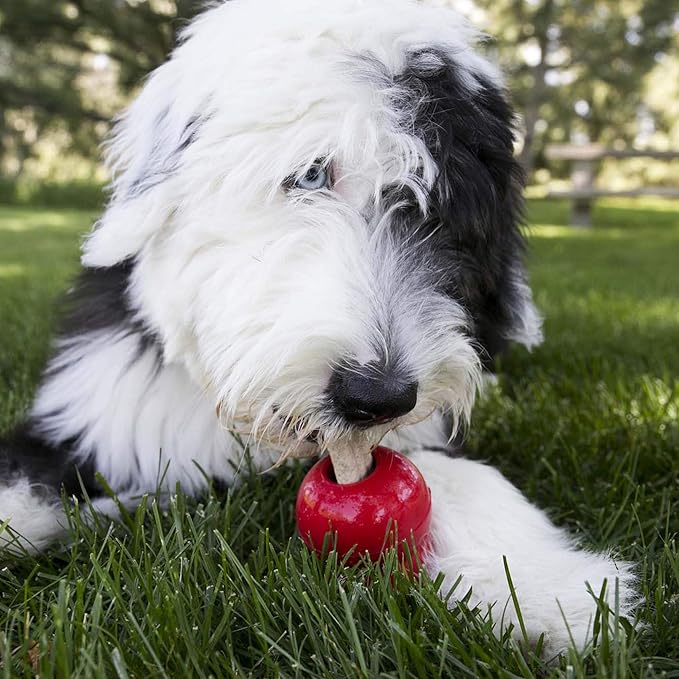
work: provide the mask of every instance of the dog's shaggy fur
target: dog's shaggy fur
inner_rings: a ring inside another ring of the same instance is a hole
[[[41,549],[64,530],[59,491],[79,496],[84,488],[97,508],[111,509],[94,476],[99,471],[124,502],[157,488],[198,493],[210,478],[232,483],[246,441],[262,469],[285,457],[387,441],[411,453],[433,491],[435,551],[426,558],[431,574],[445,573],[444,587],[462,576],[461,594],[472,588],[472,603],[493,608],[498,629],[516,620],[502,561],[507,558],[531,639],[546,631],[548,653],[564,650],[572,640],[584,646],[596,607],[586,583],[597,593],[607,578],[612,592],[619,577],[622,612],[631,610],[630,569],[604,555],[581,552],[494,469],[440,453],[470,410],[483,368],[509,339],[531,346],[541,341],[540,323],[525,277],[520,229],[522,176],[513,154],[512,116],[498,71],[475,50],[476,34],[453,11],[415,0],[237,0],[216,5],[192,22],[170,60],[155,72],[117,126],[107,154],[116,179],[110,205],[83,247],[83,271],[70,294],[70,310],[26,424],[0,447],[0,520],[10,520],[1,538]]]

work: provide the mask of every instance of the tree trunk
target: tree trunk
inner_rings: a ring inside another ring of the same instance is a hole
[[[525,129],[524,144],[519,159],[524,168],[527,180],[531,180],[534,168],[535,154],[534,146],[535,138],[535,128],[540,116],[540,110],[545,101],[546,87],[545,75],[548,69],[547,59],[549,46],[548,30],[552,22],[554,11],[554,0],[545,0],[544,4],[538,8],[533,17],[533,23],[540,52],[540,58],[538,64],[530,70],[533,77],[533,86],[529,92],[524,110],[524,123]]]
[[[524,122],[524,143],[519,158],[525,172],[527,180],[530,181],[534,169],[535,151],[534,153],[535,130],[536,125],[539,119],[540,109],[544,101],[545,87],[545,75],[547,68],[544,62],[544,52],[540,63],[533,69],[534,85],[530,92],[523,116]]]

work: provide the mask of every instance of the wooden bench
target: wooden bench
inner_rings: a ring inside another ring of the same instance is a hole
[[[669,161],[679,159],[679,151],[641,151],[630,149],[618,150],[605,148],[602,144],[589,143],[584,145],[568,144],[553,144],[546,147],[545,152],[548,159],[571,161],[571,188],[564,191],[550,191],[546,197],[571,199],[571,225],[579,227],[591,227],[591,212],[593,200],[599,197],[625,197],[656,196],[674,199],[679,199],[679,187],[642,187],[626,190],[614,190],[595,186],[596,170],[596,162],[604,158],[616,158],[620,159],[644,157]]]

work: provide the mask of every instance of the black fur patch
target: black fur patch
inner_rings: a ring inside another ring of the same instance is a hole
[[[71,451],[74,444],[73,440],[66,441],[57,446],[53,446],[45,442],[39,435],[30,432],[27,425],[16,430],[5,440],[0,443],[0,478],[4,483],[16,478],[27,478],[31,483],[36,485],[36,492],[42,492],[46,495],[57,496],[63,488],[67,495],[83,496],[83,490],[91,497],[98,497],[102,492],[95,479],[95,472],[92,463],[77,464],[74,460]]]
[[[402,73],[395,78],[395,105],[411,113],[412,127],[409,132],[424,140],[440,171],[429,199],[429,219],[423,224],[413,200],[411,214],[404,215],[405,221],[418,224],[419,231],[433,233],[428,255],[436,260],[436,270],[447,272],[437,283],[446,294],[461,302],[473,320],[475,336],[485,351],[488,361],[504,347],[519,300],[511,272],[523,269],[524,244],[520,229],[523,206],[523,171],[514,155],[513,113],[502,91],[482,75],[475,74],[477,87],[471,87],[469,73],[461,73],[459,67],[443,52],[427,51],[413,54]]]
[[[104,268],[86,268],[81,271],[65,299],[65,313],[60,328],[60,336],[76,336],[112,328],[118,331],[137,334],[141,340],[140,346],[142,351],[158,343],[156,336],[141,320],[130,302],[129,293],[130,280],[134,267],[134,259],[128,259],[116,265]]]
[[[132,182],[127,192],[127,198],[135,198],[161,183],[168,177],[176,172],[180,163],[181,155],[195,140],[201,125],[207,116],[199,115],[193,115],[185,126],[179,139],[173,148],[167,148],[168,143],[159,132],[146,166],[139,177]],[[169,112],[166,108],[158,117],[155,125],[158,130],[163,130]]]
[[[134,263],[131,259],[109,268],[86,268],[80,273],[65,300],[65,312],[59,334],[63,340],[110,330],[119,333],[136,335],[139,339],[138,355],[129,357],[132,362],[143,353],[157,346],[157,339],[138,317],[130,301],[128,291]],[[77,445],[77,436],[55,443],[48,442],[41,431],[40,422],[29,420],[15,430],[6,440],[0,441],[0,480],[22,477],[37,485],[46,493],[58,495],[62,488],[70,495],[81,496],[81,480],[86,492],[92,497],[100,496],[101,490],[95,480],[93,463],[88,462],[76,464],[71,453]],[[65,369],[69,366],[59,366],[51,371]],[[160,366],[160,350],[155,353]]]

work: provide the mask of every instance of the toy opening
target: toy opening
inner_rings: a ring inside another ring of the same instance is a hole
[[[361,483],[370,477],[376,471],[376,462],[374,453],[371,453],[371,464],[365,476],[361,479],[353,483],[343,484],[339,484],[336,478],[334,469],[331,460],[325,471],[325,475],[328,480],[333,483],[348,488]]]

